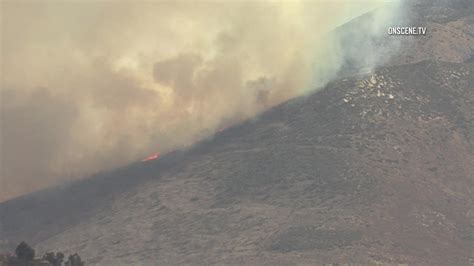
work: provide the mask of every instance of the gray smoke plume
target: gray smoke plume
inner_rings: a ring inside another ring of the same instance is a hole
[[[329,1],[254,2],[246,1],[179,1],[175,2],[93,1],[80,2],[74,1],[1,1],[1,156],[0,201],[65,180],[88,175],[98,170],[110,168],[141,158],[152,152],[161,152],[191,144],[225,126],[254,116],[260,112],[279,103],[321,87],[335,76],[348,59],[373,67],[378,60],[370,47],[347,49],[351,44],[341,42],[342,38],[328,32],[359,15],[377,8],[383,9],[387,1]],[[389,12],[373,16],[359,30],[366,37],[375,38],[381,34],[379,27],[386,27],[398,13],[398,9],[388,8]]]

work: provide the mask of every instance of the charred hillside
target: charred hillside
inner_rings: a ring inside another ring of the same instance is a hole
[[[472,216],[473,114],[473,100],[474,68],[472,64],[426,61],[415,64],[382,68],[367,76],[357,76],[333,82],[320,92],[292,100],[268,111],[257,118],[226,130],[186,151],[147,163],[138,163],[111,173],[10,201],[0,205],[2,221],[2,238],[14,243],[23,238],[33,242],[42,250],[61,250],[78,252],[91,263],[99,262],[104,264],[165,262],[173,264],[186,263],[233,263],[352,262],[392,262],[437,265],[467,265],[471,256],[473,233]]]

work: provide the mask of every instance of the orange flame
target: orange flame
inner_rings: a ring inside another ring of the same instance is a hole
[[[142,162],[144,162],[158,159],[160,156],[160,154],[158,153],[154,153],[156,154],[153,154],[143,159]]]

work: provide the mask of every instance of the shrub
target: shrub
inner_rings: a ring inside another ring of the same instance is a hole
[[[64,254],[60,252],[57,252],[56,254],[53,252],[49,252],[45,254],[42,259],[49,262],[52,266],[61,266],[64,258]]]
[[[84,266],[84,262],[81,260],[80,256],[76,253],[74,254],[69,256],[68,262],[67,260],[65,264],[67,266]]]
[[[35,250],[28,245],[28,244],[23,241],[16,247],[15,253],[18,259],[30,261],[34,259],[35,255]]]

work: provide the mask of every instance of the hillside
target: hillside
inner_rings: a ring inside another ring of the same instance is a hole
[[[109,174],[78,182],[54,191],[38,193],[0,205],[4,236],[13,240],[29,237],[41,248],[78,252],[90,261],[110,264],[161,261],[172,263],[289,263],[293,261],[308,262],[353,262],[366,263],[370,261],[456,265],[466,265],[472,250],[472,170],[473,161],[472,131],[474,68],[472,64],[443,63],[427,61],[412,65],[379,69],[372,76],[348,78],[331,83],[325,90],[309,96],[292,100],[265,113],[258,118],[227,130],[176,158],[166,158],[150,163],[141,163]]]
[[[427,60],[432,60],[455,63],[474,62],[474,4],[469,0],[418,0],[405,2],[402,14],[395,18],[392,26],[419,26],[427,28],[427,34],[414,36],[387,36],[387,28],[373,25],[374,17],[387,15],[380,11],[371,12],[359,17],[335,30],[334,34],[341,42],[341,51],[345,56],[346,61],[341,74],[355,74],[369,70],[376,66],[387,66],[411,64]],[[360,28],[367,28],[367,24],[374,27],[373,31],[379,33],[376,38],[371,32],[361,32]],[[366,57],[366,53],[361,53],[360,49],[368,49],[372,51],[371,56]]]
[[[100,173],[89,178],[29,194],[0,204],[0,251],[11,250],[24,239],[42,253],[53,250],[68,254],[77,252],[88,264],[115,265],[144,265],[215,264],[282,265],[328,263],[402,263],[418,265],[471,265],[474,261],[474,198],[474,72],[472,39],[474,35],[472,15],[468,1],[456,1],[457,6],[445,5],[430,11],[426,8],[413,9],[421,20],[437,29],[435,34],[401,43],[399,56],[387,58],[386,63],[367,74],[356,74],[350,62],[341,76],[317,92],[288,101],[265,112],[253,119],[226,129],[186,150],[171,152],[154,161],[133,163],[113,171]],[[460,34],[445,27],[459,27]]]

